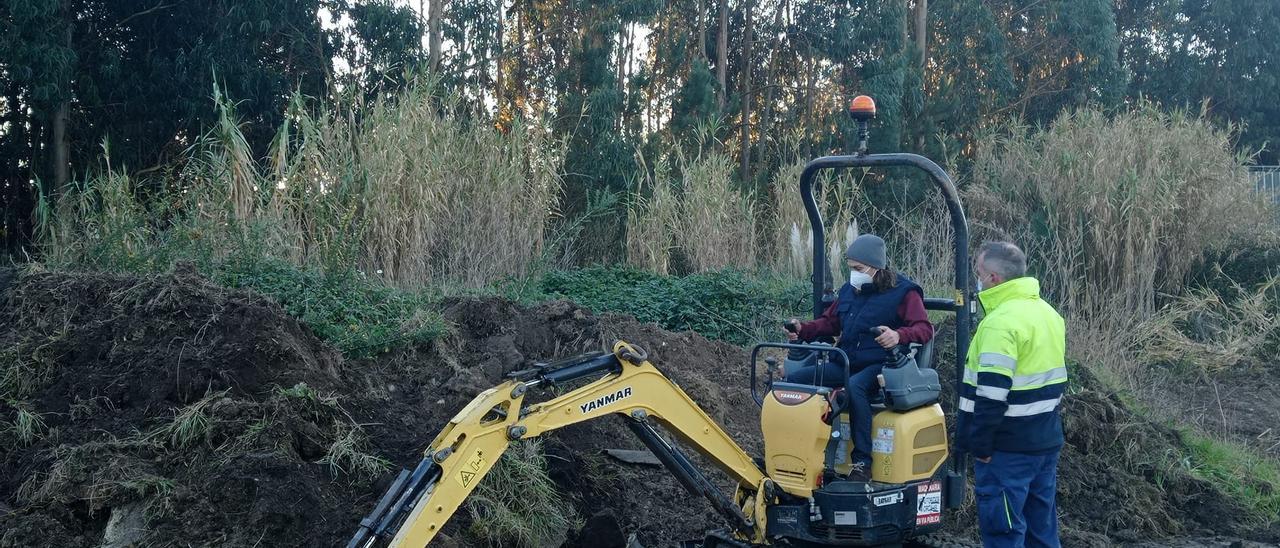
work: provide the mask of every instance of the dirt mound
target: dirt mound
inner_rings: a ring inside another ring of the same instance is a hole
[[[747,351],[688,333],[673,333],[621,316],[593,315],[566,301],[525,307],[497,298],[465,298],[443,303],[452,332],[432,344],[362,361],[346,361],[273,303],[250,292],[223,290],[181,267],[171,275],[144,278],[43,273],[0,277],[0,475],[0,546],[65,545],[323,546],[342,544],[400,467],[412,467],[435,434],[477,391],[497,384],[507,372],[542,361],[603,349],[618,338],[648,349],[651,359],[753,454],[759,451],[758,412],[748,393]],[[1203,529],[1236,534],[1226,519],[1234,509],[1206,485],[1159,468],[1151,452],[1169,446],[1171,434],[1128,414],[1120,402],[1080,374],[1068,408],[1069,446],[1063,457],[1061,508],[1067,539],[1077,546]],[[584,535],[566,534],[567,546],[593,546],[600,530],[616,541],[633,534],[646,546],[694,537],[722,523],[705,502],[691,497],[667,472],[656,468],[618,465],[602,455],[602,449],[642,447],[619,420],[605,420],[565,428],[548,437],[544,445],[552,478],[565,491],[586,527]],[[469,516],[463,509],[444,530],[452,539],[465,540]],[[972,534],[973,517],[963,512],[950,521],[959,534]]]
[[[252,293],[222,289],[182,267],[171,275],[143,278],[88,274],[40,273],[5,277],[0,293],[0,402],[0,546],[250,545],[308,546],[341,544],[381,492],[395,467],[415,465],[424,447],[448,419],[479,390],[497,384],[507,372],[544,360],[599,350],[618,337],[650,349],[655,362],[730,429],[745,432],[744,445],[758,444],[756,409],[744,394],[743,351],[690,334],[674,334],[622,317],[596,317],[565,301],[524,308],[499,299],[460,299],[444,303],[453,332],[437,343],[359,362],[347,362],[276,305]],[[715,520],[708,512],[680,512],[683,489],[662,470],[619,468],[607,474],[594,473],[609,464],[599,452],[606,447],[639,448],[621,422],[607,420],[565,429],[547,441],[551,474],[569,493],[579,515],[598,529],[600,510],[611,508],[627,532],[649,541],[695,536]],[[461,539],[468,519],[463,510],[446,531]]]
[[[12,282],[2,295],[0,342],[0,419],[5,420],[0,437],[0,491],[3,503],[17,510],[3,517],[2,545],[97,545],[104,531],[144,504],[153,538],[201,538],[203,528],[227,541],[253,544],[261,530],[238,537],[247,528],[233,526],[281,515],[275,508],[303,505],[323,492],[300,493],[314,479],[329,480],[322,470],[293,469],[290,458],[264,453],[253,460],[257,438],[278,434],[286,453],[304,458],[319,453],[320,440],[308,439],[295,414],[286,412],[292,398],[276,392],[303,383],[321,390],[338,385],[338,356],[272,302],[249,292],[230,291],[213,285],[184,267],[170,275],[146,278],[101,275],[33,274]],[[305,539],[301,526],[280,523],[297,530],[283,539]],[[264,516],[253,516],[254,507],[273,509]],[[246,505],[235,493],[252,493]]]

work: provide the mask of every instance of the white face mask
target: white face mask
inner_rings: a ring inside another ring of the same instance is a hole
[[[861,287],[861,286],[872,282],[872,277],[869,275],[855,270],[851,270],[849,280],[851,285],[856,289]]]
[[[976,282],[976,289],[979,293],[980,292],[984,290],[983,284],[980,278],[975,278]]]

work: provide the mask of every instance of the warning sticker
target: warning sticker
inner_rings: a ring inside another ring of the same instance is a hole
[[[463,487],[468,487],[470,483],[473,479],[475,477],[476,473],[471,472],[463,470],[459,474],[460,481]]]
[[[921,526],[941,523],[942,498],[941,487],[941,482],[936,481],[918,486],[917,501],[917,510],[916,525]]]
[[[872,444],[872,452],[879,453],[893,453],[894,449],[894,441],[895,433],[893,428],[878,428]]]
[[[465,488],[470,487],[473,481],[484,467],[485,461],[481,452],[477,452],[469,459],[463,463],[463,466],[457,477],[458,482]]]

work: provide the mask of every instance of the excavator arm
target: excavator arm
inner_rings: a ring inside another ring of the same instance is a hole
[[[611,353],[587,356],[511,374],[509,381],[481,393],[456,414],[425,451],[425,457],[413,472],[402,471],[372,513],[364,519],[347,548],[381,546],[424,546],[434,537],[514,440],[533,438],[562,427],[611,415],[622,416],[630,428],[691,493],[705,496],[728,521],[738,539],[761,544],[766,543],[764,508],[775,488],[747,454],[674,383],[653,366],[641,349],[619,341]],[[691,463],[686,455],[659,435],[654,426],[663,425],[673,436],[713,462],[736,482],[737,488],[732,499],[714,485]],[[603,377],[548,401],[525,407],[524,398],[530,387],[553,386],[596,376]]]

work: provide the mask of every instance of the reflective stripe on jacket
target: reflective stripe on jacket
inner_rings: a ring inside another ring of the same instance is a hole
[[[959,404],[962,412],[959,423],[961,442],[976,456],[985,457],[996,451],[1036,454],[1057,449],[1064,443],[1059,408],[1068,378],[1065,362],[1065,321],[1051,306],[1039,297],[1039,282],[1029,276],[1008,281],[979,293],[978,298],[986,313],[978,327],[968,352]]]

